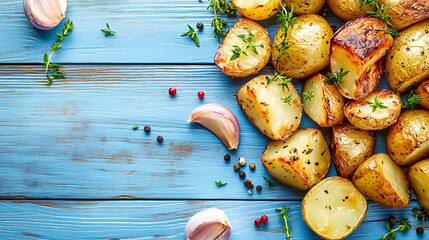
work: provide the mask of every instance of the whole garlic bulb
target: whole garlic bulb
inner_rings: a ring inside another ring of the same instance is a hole
[[[210,208],[199,212],[190,218],[186,226],[185,233],[186,240],[226,240],[230,237],[232,229],[230,225],[226,215],[222,210],[215,208]]]
[[[24,11],[26,16],[29,21],[36,27],[40,29],[50,29],[58,25],[65,16],[66,14],[67,0],[23,0]]]

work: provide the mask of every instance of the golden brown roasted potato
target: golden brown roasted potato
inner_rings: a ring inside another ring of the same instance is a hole
[[[351,99],[359,99],[367,96],[376,88],[380,81],[383,73],[380,59],[385,55],[387,50],[391,47],[393,41],[392,36],[382,31],[376,31],[376,29],[386,30],[387,26],[379,19],[373,16],[366,16],[346,23],[343,27],[338,30],[332,38],[331,49],[330,66],[332,74],[337,74],[341,72],[348,72],[337,85],[344,97]]]
[[[408,177],[409,181],[415,192],[417,196],[420,206],[426,209],[427,210],[429,210],[429,159],[427,159],[419,162],[415,164],[408,169]]]
[[[286,37],[283,36],[283,32],[280,27],[274,39],[272,51],[272,63],[277,72],[284,74],[289,77],[298,78],[303,78],[311,76],[317,73],[329,64],[330,39],[333,33],[329,23],[321,16],[314,14],[308,14],[297,17],[297,25],[289,29]],[[283,49],[283,40],[291,47],[286,50],[289,54],[284,53],[279,55],[281,49]]]
[[[373,154],[376,142],[375,132],[360,129],[354,126],[347,121],[332,127],[331,138],[331,144],[333,155],[333,161],[338,175],[345,178],[351,178],[356,169],[368,158]]]
[[[390,6],[386,9],[385,14],[390,16],[389,21],[394,27],[397,30],[401,30],[405,28],[410,25],[425,19],[429,19],[429,1],[425,0],[379,0],[379,5]]]
[[[236,9],[238,13],[244,17],[254,20],[262,20],[267,19],[273,16],[278,13],[281,7],[281,0],[231,0]]]
[[[353,175],[353,182],[362,194],[371,200],[387,207],[397,208],[408,207],[410,199],[409,194],[409,184],[407,180],[407,177],[404,171],[390,159],[389,155],[383,153],[379,153],[369,158],[362,164],[359,167]]]
[[[271,42],[266,29],[265,29],[255,22],[246,18],[240,18],[229,31],[222,42],[215,56],[215,64],[221,71],[230,76],[235,77],[245,77],[259,72],[267,63],[269,59],[271,51]],[[245,52],[245,54],[243,53],[236,55],[240,50]],[[254,45],[254,49],[250,46]]]
[[[337,124],[341,122],[344,118],[344,114],[343,109],[345,102],[343,97],[336,87],[333,85],[329,85],[324,81],[329,79],[321,74],[316,74],[316,75],[308,79],[305,83],[302,90],[303,106],[304,110],[311,119],[312,119],[322,127],[329,127]],[[308,94],[312,94],[313,98],[306,98],[303,93]]]
[[[368,15],[367,11],[373,11],[377,10],[375,5],[371,6],[366,5],[366,4],[362,6],[362,1],[360,0],[327,0],[327,5],[328,3],[329,7],[335,15],[344,20],[347,21],[353,20]]]
[[[429,154],[429,111],[423,110],[408,110],[401,114],[396,124],[395,124],[390,127],[386,136],[386,149],[393,160],[400,166],[409,166],[420,160],[425,158],[425,156]]]
[[[293,13],[297,15],[310,14],[312,13],[317,14],[322,8],[325,2],[325,0],[283,0],[283,2],[285,2],[288,9],[291,9],[293,3],[293,9],[294,7]]]
[[[392,47],[386,57],[386,75],[390,86],[393,90],[403,94],[418,86],[422,82],[429,79],[429,20],[426,20],[410,27],[399,33],[399,37],[396,37]]]
[[[318,129],[306,128],[308,129],[298,129],[290,138],[283,141],[273,141],[268,144],[263,152],[261,159],[265,168],[271,176],[280,182],[286,185],[292,186],[299,189],[310,189],[312,186],[321,181],[328,171],[330,164],[330,154],[328,145],[321,131]]]
[[[339,177],[329,177],[320,182],[308,191],[302,202],[302,212],[303,218],[307,225],[318,235],[324,239],[342,239],[346,237],[354,231],[358,227],[365,217],[367,210],[367,202],[365,198],[349,180]]]
[[[283,79],[279,79],[273,82],[274,76],[272,75],[261,75],[244,84],[238,91],[236,95],[237,101],[243,112],[249,120],[251,122],[263,133],[274,140],[283,140],[288,138],[297,130],[301,120],[302,110],[300,98],[294,86],[290,82],[285,86],[280,86],[279,84]]]
[[[400,115],[402,104],[400,97],[393,91],[386,89],[382,89],[374,92],[362,99],[358,100],[351,100],[345,105],[344,110],[345,117],[350,121],[350,123],[359,128],[367,130],[378,130],[386,128],[394,124]]]
[[[418,88],[417,87],[416,94],[423,98],[418,102],[418,103],[422,106],[427,109],[429,109],[429,80],[428,80],[426,81],[424,81]]]

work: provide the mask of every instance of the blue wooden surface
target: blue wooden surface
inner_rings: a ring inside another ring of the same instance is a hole
[[[269,140],[248,122],[236,103],[234,95],[240,86],[252,78],[230,79],[213,66],[213,57],[219,43],[213,38],[210,23],[213,16],[206,8],[208,4],[192,0],[127,1],[111,0],[107,1],[69,1],[67,16],[77,25],[72,34],[64,41],[63,48],[54,54],[53,61],[62,64],[68,78],[48,87],[44,85],[45,77],[42,65],[38,64],[61,27],[48,31],[37,30],[27,21],[22,11],[22,1],[0,1],[0,117],[0,200],[0,239],[183,239],[184,226],[191,215],[207,207],[217,207],[224,210],[232,222],[233,232],[231,239],[284,239],[284,234],[279,232],[282,222],[276,219],[275,208],[285,205],[292,208],[292,222],[294,239],[319,239],[301,220],[300,201],[306,192],[278,184],[269,190],[262,176],[269,176],[260,163],[260,154]],[[228,151],[215,136],[199,125],[185,123],[192,110],[205,103],[220,103],[231,109],[237,116],[241,129],[241,139],[238,151]],[[370,202],[367,216],[364,222],[348,239],[377,239],[385,233],[383,222],[391,215],[412,218],[410,209],[389,209]],[[253,172],[246,167],[247,178],[264,187],[263,192],[249,195],[232,166],[240,155],[257,165]],[[188,23],[192,25],[202,20],[206,27],[199,35],[202,46],[198,49],[189,38],[180,38]],[[270,216],[269,225],[257,229],[253,227],[253,220],[263,214]],[[260,22],[273,37],[278,25],[275,19]],[[100,30],[103,26],[108,21],[118,36],[105,38]],[[384,152],[384,130],[377,134],[376,152]],[[131,129],[135,124],[152,126],[152,132],[146,135],[141,128],[136,132]],[[304,113],[301,127],[318,127]],[[176,87],[179,93],[173,98],[167,94],[168,87]],[[415,231],[400,235],[401,239],[416,239]],[[220,189],[214,184],[215,179],[229,183]],[[199,90],[205,91],[206,96],[202,102],[196,97]],[[331,15],[327,19],[332,23],[338,24],[343,22]],[[227,152],[233,157],[230,163],[224,162],[223,157]],[[155,138],[159,135],[164,136],[165,142],[159,145]],[[299,92],[303,82],[294,80],[294,84]],[[272,66],[268,66],[260,73],[272,73]],[[385,78],[379,88],[388,87]],[[328,175],[336,175],[332,165]],[[414,199],[410,207],[419,206]],[[324,132],[327,138],[328,128]]]

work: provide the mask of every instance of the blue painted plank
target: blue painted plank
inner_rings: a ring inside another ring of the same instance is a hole
[[[277,240],[285,239],[285,234],[280,231],[284,222],[278,218],[275,209],[284,205],[291,208],[290,212],[292,216],[288,221],[294,240],[305,240],[320,239],[307,226],[301,216],[301,202],[263,201],[92,201],[88,202],[64,201],[16,201],[0,201],[0,226],[0,235],[2,239],[143,239],[184,239],[184,229],[189,218],[197,212],[205,208],[214,207],[222,209],[229,219],[233,230],[230,240],[255,239]],[[360,240],[377,239],[382,237],[386,232],[384,224],[390,216],[394,215],[397,219],[408,218],[414,228],[404,233],[397,233],[400,240],[425,239],[427,233],[419,237],[416,233],[415,228],[420,225],[408,209],[391,209],[370,203],[367,215],[363,223],[347,239]],[[252,222],[262,215],[267,215],[269,219],[268,224],[264,224],[257,229]],[[411,207],[417,207],[416,202],[412,202]]]

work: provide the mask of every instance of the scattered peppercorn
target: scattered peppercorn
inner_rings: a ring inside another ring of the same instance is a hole
[[[259,184],[256,188],[256,189],[258,192],[263,190],[262,189],[262,188]]]
[[[203,91],[199,91],[198,93],[198,97],[201,99],[203,99],[205,94],[204,93]]]
[[[418,227],[416,230],[416,231],[418,235],[422,235],[424,233],[424,229],[422,227]]]
[[[253,182],[250,180],[246,180],[243,182],[246,187],[250,190],[254,188]]]
[[[246,162],[245,158],[241,157],[239,157],[238,162],[241,166],[243,166],[247,163]]]
[[[417,217],[418,220],[421,221],[422,221],[423,218],[421,214],[418,214]]]
[[[389,222],[392,226],[393,225],[396,223],[396,218],[394,216],[390,216],[392,217],[389,217]]]
[[[259,219],[255,219],[254,222],[255,226],[257,227],[261,226],[261,220]]]
[[[337,31],[337,26],[335,25],[330,25],[331,28],[334,33]]]
[[[237,163],[233,165],[233,167],[235,171],[239,171],[241,167],[239,167],[241,166]]]
[[[173,96],[176,94],[176,89],[174,88],[169,88],[169,93],[172,97]]]
[[[330,9],[328,5],[324,5],[320,12],[318,14],[325,18],[326,18],[328,14],[330,11]]]
[[[225,162],[226,161],[230,161],[231,158],[229,154],[226,154],[224,157]]]
[[[268,221],[268,217],[266,215],[262,215],[261,217],[261,221],[264,223],[267,223]]]
[[[200,30],[204,28],[204,24],[202,22],[198,22],[196,25],[197,29],[201,29]]]
[[[250,163],[252,164],[249,164],[249,168],[252,170],[255,170],[256,166],[254,163]]]
[[[162,140],[164,140],[162,136],[158,136],[157,139],[157,141],[160,143],[164,141]]]
[[[145,126],[144,129],[145,132],[148,133],[151,131],[151,127],[149,126]]]
[[[245,178],[246,177],[246,173],[244,171],[240,171],[239,174],[240,179],[241,178]]]

